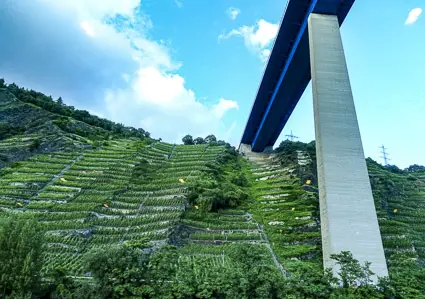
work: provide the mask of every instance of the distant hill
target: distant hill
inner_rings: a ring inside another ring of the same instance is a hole
[[[92,115],[86,111],[73,108],[75,107],[64,105],[61,98],[55,101],[50,97],[38,92],[21,88],[14,84],[4,85],[4,80],[0,78],[0,168],[8,162],[18,161],[37,153],[60,151],[73,151],[84,148],[95,146],[100,142],[116,138],[131,138],[142,139],[150,137],[150,133],[144,130],[126,126]]]

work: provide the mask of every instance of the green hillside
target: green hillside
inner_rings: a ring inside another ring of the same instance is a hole
[[[377,288],[370,284],[368,269],[347,255],[335,256],[349,275],[335,278],[322,270],[320,223],[314,142],[307,144],[285,141],[271,154],[243,156],[228,144],[211,135],[204,139],[186,136],[182,145],[171,144],[150,138],[149,132],[104,120],[63,104],[60,98],[55,101],[45,95],[0,82],[0,277],[0,298],[281,298],[425,298],[425,170],[417,165],[402,171],[395,166],[382,166],[372,160],[367,160],[391,281],[381,281]]]

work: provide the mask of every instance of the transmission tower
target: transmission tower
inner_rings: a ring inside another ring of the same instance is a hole
[[[386,152],[386,148],[384,146],[383,144],[380,148],[381,148],[381,154],[383,155],[379,157],[383,158],[385,166],[389,165],[389,163],[387,163],[391,160],[388,156],[390,155]]]
[[[297,139],[300,138],[294,135],[293,134],[291,129],[291,134],[287,135],[284,136],[287,137],[292,141],[294,141],[294,139]]]

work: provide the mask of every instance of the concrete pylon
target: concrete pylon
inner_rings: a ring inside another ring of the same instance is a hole
[[[311,14],[308,23],[315,124],[316,145],[320,206],[322,241],[324,267],[333,269],[335,275],[339,270],[330,258],[331,254],[343,251],[351,251],[353,255],[362,264],[366,261],[372,262],[371,269],[376,275],[373,279],[377,282],[377,276],[388,276],[388,272],[370,183],[350,84],[337,16],[330,15]]]

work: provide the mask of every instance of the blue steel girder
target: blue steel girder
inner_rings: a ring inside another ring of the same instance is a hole
[[[330,14],[337,15],[341,26],[355,0],[289,0],[270,56],[265,70],[240,143],[251,144],[252,151],[263,151],[266,146],[273,146],[308,84],[311,79],[309,49],[307,24],[310,13]]]

